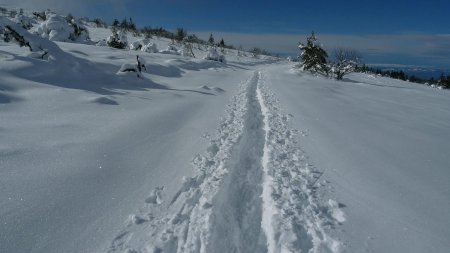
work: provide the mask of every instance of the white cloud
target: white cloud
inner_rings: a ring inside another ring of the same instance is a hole
[[[366,59],[372,59],[390,56],[403,57],[410,60],[414,58],[418,61],[425,61],[429,64],[445,65],[450,66],[450,36],[423,34],[368,35],[348,35],[326,34],[316,34],[319,40],[325,48],[329,50],[338,47],[352,48],[361,52]],[[221,32],[217,31],[212,33],[217,41],[224,37],[225,42],[237,46],[241,45],[245,48],[258,47],[265,49],[271,52],[294,55],[299,53],[297,46],[300,41],[304,42],[309,34],[289,35],[291,34],[250,34]],[[209,37],[210,32],[192,32],[205,39]]]

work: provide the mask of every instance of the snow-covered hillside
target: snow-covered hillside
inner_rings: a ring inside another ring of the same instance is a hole
[[[448,91],[366,74],[350,74],[340,82],[299,71],[293,64],[268,57],[255,58],[239,55],[233,50],[226,51],[224,62],[206,60],[209,52],[206,47],[192,49],[196,58],[144,50],[115,49],[95,44],[111,35],[110,29],[87,27],[92,42],[71,43],[31,37],[48,58],[12,43],[0,42],[0,252],[14,253],[25,252],[129,252],[446,252],[450,247],[450,202],[448,197],[450,193],[450,95]],[[124,66],[134,66],[137,55],[147,63],[139,78],[135,73],[117,73]],[[151,38],[148,42],[161,51],[169,47],[170,39]],[[131,43],[144,39],[129,36],[127,40]]]

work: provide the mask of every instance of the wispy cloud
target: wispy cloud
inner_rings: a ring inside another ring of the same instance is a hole
[[[439,34],[406,34],[384,35],[350,35],[328,34],[317,34],[318,38],[325,48],[329,50],[338,47],[352,48],[357,50],[362,53],[366,61],[382,61],[383,57],[389,63],[403,63],[413,61],[413,64],[425,64],[446,67],[450,66],[450,36]],[[289,54],[293,55],[298,54],[298,50],[297,46],[299,42],[305,41],[308,34],[290,35],[292,34],[254,34],[232,33],[216,31],[215,32],[192,32],[203,38],[208,38],[209,34],[213,33],[216,39],[224,38],[225,42],[236,45],[241,45],[245,48],[258,47],[263,48],[269,51],[284,54]]]
[[[346,47],[355,49],[361,52],[367,62],[380,62],[406,64],[424,64],[445,67],[450,67],[450,34],[421,34],[411,32],[385,35],[381,34],[350,35],[332,34],[318,34],[319,39],[326,49],[330,50],[337,47]],[[251,31],[259,24],[269,27],[277,27],[278,32],[283,34],[261,34],[212,31],[216,39],[224,38],[226,42],[237,46],[241,45],[246,48],[258,47],[284,55],[293,55],[298,54],[297,42],[304,41],[308,35],[305,31],[294,30],[275,20],[259,21],[242,23],[240,28]],[[127,7],[139,0],[0,0],[0,6],[13,6],[17,8],[21,7],[31,10],[43,10],[49,8],[64,14],[71,12],[75,15],[85,16],[90,14],[93,10],[104,10],[111,15],[121,17],[131,15]],[[157,6],[163,2],[178,5],[182,3],[190,4],[183,0],[146,0],[145,3]],[[210,31],[190,31],[205,39],[209,37]],[[203,0],[192,0],[198,4]]]

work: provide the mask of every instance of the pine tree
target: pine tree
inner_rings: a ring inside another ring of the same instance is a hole
[[[210,36],[208,40],[208,42],[211,46],[214,45],[214,38],[212,34],[210,34]]]
[[[112,29],[113,33],[118,30],[120,23],[117,19],[113,19],[115,20],[113,21],[111,29]]]
[[[313,73],[323,73],[328,74],[327,60],[326,59],[328,56],[327,52],[317,43],[317,39],[313,31],[311,36],[307,38],[306,46],[300,42],[299,47],[301,51],[300,57],[303,61],[301,67],[305,70],[311,71]]]
[[[129,25],[129,24],[126,18],[124,18],[120,24],[120,28],[124,30],[127,30]]]
[[[175,39],[179,42],[181,42],[187,35],[187,31],[183,28],[177,28],[176,31],[175,35]]]
[[[219,47],[225,48],[223,47],[225,47],[225,43],[223,37],[219,43]]]

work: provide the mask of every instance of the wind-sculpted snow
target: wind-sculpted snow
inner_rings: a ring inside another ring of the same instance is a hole
[[[172,199],[164,199],[164,187],[158,187],[146,201],[147,205],[136,215],[131,215],[126,228],[114,239],[108,252],[164,252],[169,253],[200,252],[339,252],[341,244],[326,234],[326,227],[344,221],[345,217],[335,200],[330,200],[327,206],[318,204],[315,198],[315,184],[319,174],[311,169],[295,138],[296,131],[288,129],[287,122],[289,117],[280,113],[275,99],[264,83],[263,74],[255,72],[250,79],[243,83],[238,94],[233,97],[224,120],[219,127],[217,137],[212,140],[205,154],[194,157],[193,164],[197,170],[196,176],[184,179],[182,186]]]

